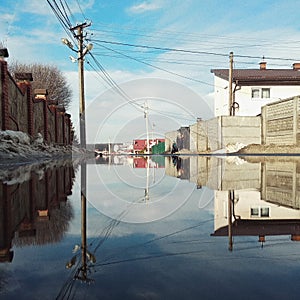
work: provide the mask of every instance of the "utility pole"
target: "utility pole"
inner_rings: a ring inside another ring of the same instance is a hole
[[[230,59],[229,64],[229,80],[228,78],[229,84],[229,103],[228,101],[229,109],[229,116],[230,116],[234,115],[233,110],[233,92],[232,88],[233,82],[233,52],[230,52],[229,59]]]
[[[146,134],[147,142],[146,140],[147,144],[147,154],[150,154],[150,150],[149,137],[149,131],[148,116],[148,105],[147,101],[145,101],[144,106],[144,116],[146,120],[145,119],[146,123]]]
[[[78,63],[79,85],[79,104],[80,138],[80,145],[82,149],[86,149],[86,134],[85,111],[85,101],[84,78],[84,57],[87,51],[91,49],[87,47],[84,49],[83,45],[84,37],[83,33],[83,29],[91,25],[85,22],[69,29],[72,31],[77,31],[76,37],[78,41]],[[87,262],[86,257],[87,253],[86,244],[86,194],[87,191],[86,186],[86,162],[84,161],[81,165],[81,253],[82,265],[80,269],[79,276],[76,278],[83,281],[87,281]]]
[[[91,25],[91,23],[87,23],[85,22],[83,23],[75,26],[70,29],[72,31],[77,31],[77,35],[76,36],[78,40],[78,62],[79,84],[79,107],[80,129],[80,144],[81,148],[86,149],[86,132],[85,111],[85,101],[84,80],[84,55],[87,53],[84,53],[83,46],[83,41],[84,37],[83,33],[83,29]],[[90,49],[85,48],[88,50]]]

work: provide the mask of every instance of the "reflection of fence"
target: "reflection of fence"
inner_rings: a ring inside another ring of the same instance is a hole
[[[298,137],[300,133],[299,113],[300,107],[300,98],[298,95],[297,97],[289,98],[285,100],[281,100],[277,102],[271,103],[267,105],[262,108],[262,141],[264,144],[293,145],[299,144]]]
[[[1,99],[0,112],[1,116],[0,121],[0,130],[8,130],[21,131],[28,134],[33,137],[38,133],[41,133],[45,141],[49,143],[56,144],[67,145],[72,143],[72,131],[71,116],[65,112],[63,108],[59,107],[56,103],[50,103],[47,99],[47,91],[44,89],[34,90],[34,96],[31,87],[32,75],[29,73],[16,74],[17,81],[16,83],[7,70],[7,62],[3,60],[0,60],[0,91]]]
[[[300,166],[299,162],[295,161],[296,162],[267,162],[263,165],[262,174],[263,181],[262,184],[262,199],[282,206],[289,207],[295,209],[300,209],[300,182],[299,180],[300,176],[299,172],[300,170]]]
[[[176,156],[172,157],[166,157],[165,170],[167,175],[183,179],[187,179],[198,187],[205,186],[213,190],[220,191],[241,190],[250,191],[257,191],[261,192],[261,200],[269,202],[284,207],[300,210],[300,163],[298,160],[288,161],[273,161],[246,163],[239,163],[239,161],[236,163],[229,159],[225,160],[214,157],[196,156],[189,157],[185,156],[181,158]]]
[[[19,183],[18,180],[10,183],[0,183],[0,210],[1,214],[0,223],[0,262],[11,261],[13,257],[12,246],[12,241],[14,238],[14,244],[42,244],[56,242],[61,239],[68,226],[68,223],[72,215],[70,208],[66,204],[67,196],[71,194],[73,182],[74,174],[72,162],[53,169],[50,168],[46,170],[43,177],[32,171],[30,180]]]

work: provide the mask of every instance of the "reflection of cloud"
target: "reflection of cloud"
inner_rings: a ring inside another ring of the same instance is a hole
[[[116,166],[112,167],[96,165],[97,166],[89,165],[88,178],[97,179],[94,185],[89,179],[88,192],[88,200],[97,210],[114,219],[119,219],[122,221],[132,223],[145,223],[164,218],[174,212],[185,203],[187,202],[194,190],[194,185],[178,179],[166,176],[162,177],[163,170],[157,170],[156,183],[149,185],[149,201],[144,201],[144,192],[146,185],[146,169],[132,170],[123,166]]]

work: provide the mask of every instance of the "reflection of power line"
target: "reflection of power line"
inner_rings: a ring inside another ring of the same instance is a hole
[[[141,257],[131,258],[120,260],[108,262],[99,263],[98,267],[99,266],[103,266],[117,264],[129,262],[131,262],[143,260],[149,260],[157,258],[161,258],[175,256],[187,255],[192,254],[204,252],[204,250],[196,250],[194,251],[179,252],[173,253],[154,254],[150,255]]]
[[[147,241],[142,243],[138,243],[127,247],[122,249],[120,249],[112,255],[107,257],[101,262],[95,264],[95,266],[99,266],[108,261],[111,259],[113,259],[119,255],[127,251],[132,249],[136,250],[139,247],[143,247],[147,245],[170,237],[193,229],[201,226],[206,223],[210,222],[214,220],[214,218],[212,219],[205,220],[197,224],[178,230],[165,235],[156,237]]]

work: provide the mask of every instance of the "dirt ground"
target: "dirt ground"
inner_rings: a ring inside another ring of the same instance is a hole
[[[282,146],[276,145],[271,144],[271,145],[270,145],[251,144],[241,149],[236,153],[241,154],[295,154],[299,154],[300,156],[300,146],[290,145],[286,145]]]

